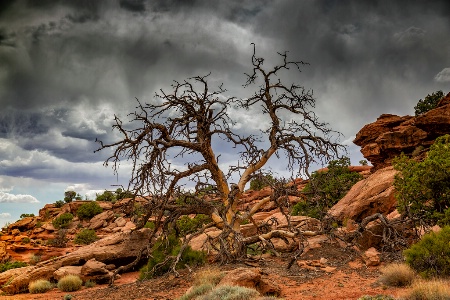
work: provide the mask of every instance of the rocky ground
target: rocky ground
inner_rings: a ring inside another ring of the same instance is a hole
[[[398,297],[404,294],[407,290],[403,288],[386,287],[378,282],[379,274],[379,266],[369,267],[363,262],[356,251],[337,247],[333,244],[326,243],[321,247],[310,250],[294,265],[289,270],[286,268],[289,258],[268,256],[242,263],[219,266],[225,273],[241,268],[245,268],[249,270],[259,270],[263,280],[268,280],[274,285],[279,287],[281,292],[279,297],[286,299],[357,299],[364,295],[372,295],[383,294]],[[106,285],[98,285],[92,288],[85,288],[79,291],[70,293],[76,299],[148,299],[162,300],[179,298],[192,284],[196,273],[212,266],[208,265],[191,271],[185,270],[181,271],[179,278],[171,274],[150,280],[142,281],[137,280],[138,272],[124,274],[116,283],[113,288]],[[38,295],[24,294],[0,297],[5,300],[14,299],[20,300],[25,299],[62,299],[67,293],[55,289],[47,293]]]

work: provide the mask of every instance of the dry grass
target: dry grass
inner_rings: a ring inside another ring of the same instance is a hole
[[[405,298],[405,300],[450,300],[450,287],[449,283],[442,280],[435,280],[425,281],[421,280],[416,282],[412,285],[411,289]]]
[[[44,293],[52,289],[53,289],[53,284],[48,281],[49,280],[42,279],[38,279],[38,280],[30,282],[28,288],[30,293],[34,294],[39,293]]]
[[[226,274],[219,269],[220,268],[214,267],[210,267],[212,268],[207,268],[200,271],[196,274],[195,279],[194,285],[199,285],[208,284],[217,285],[221,280],[224,276]]]
[[[244,287],[238,286],[230,286],[222,285],[224,286],[219,286],[214,289],[205,295],[199,297],[198,300],[248,300],[256,298],[260,294],[256,290]]]
[[[379,281],[388,286],[395,286],[397,287],[410,286],[416,276],[415,272],[408,266],[409,265],[396,263],[394,264],[390,264],[384,267],[380,270],[382,274]]]
[[[65,292],[77,291],[81,288],[83,283],[79,276],[73,275],[66,275],[59,280],[57,284],[58,289]]]

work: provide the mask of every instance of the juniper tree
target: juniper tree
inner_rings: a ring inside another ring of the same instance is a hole
[[[226,261],[238,258],[244,254],[246,245],[261,241],[267,241],[274,237],[294,237],[304,233],[296,229],[260,231],[254,236],[243,237],[240,231],[240,223],[249,219],[265,204],[271,201],[278,201],[280,193],[265,198],[246,211],[239,211],[241,197],[248,182],[257,175],[262,173],[269,160],[276,159],[284,154],[287,158],[286,167],[293,175],[308,174],[308,169],[312,163],[325,163],[338,156],[344,147],[338,143],[338,133],[329,128],[327,123],[320,122],[314,112],[315,102],[312,92],[297,84],[285,85],[280,78],[280,73],[290,71],[300,71],[305,62],[288,60],[287,53],[278,53],[282,62],[269,70],[264,67],[264,59],[257,56],[254,47],[251,62],[252,69],[246,76],[245,89],[255,88],[248,98],[224,97],[226,90],[221,86],[212,90],[208,83],[208,75],[192,77],[182,82],[175,81],[170,92],[159,90],[153,103],[141,103],[138,99],[136,110],[128,115],[132,121],[126,124],[116,115],[113,128],[121,134],[121,139],[108,145],[101,142],[99,150],[110,148],[113,154],[104,162],[111,165],[116,172],[121,160],[129,160],[133,165],[129,188],[136,196],[148,200],[140,227],[152,216],[156,219],[156,228],[167,228],[183,216],[191,214],[203,214],[209,216],[211,221],[200,228],[198,232],[212,226],[222,229],[222,233],[211,243]],[[260,106],[268,128],[258,133],[244,134],[235,130],[235,121],[230,113],[232,109],[250,110]],[[236,163],[224,171],[220,164],[220,150],[214,143],[218,138],[237,149]],[[195,183],[195,187],[189,190],[183,186],[188,182]],[[185,161],[183,166],[175,165],[174,159]],[[237,178],[236,183],[230,184],[230,178]],[[287,188],[283,183],[280,188]]]

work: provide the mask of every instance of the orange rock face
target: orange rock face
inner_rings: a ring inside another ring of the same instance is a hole
[[[375,122],[365,125],[357,134],[354,143],[361,147],[361,152],[365,158],[371,162],[374,167],[373,171],[383,168],[391,164],[393,158],[403,153],[410,155],[421,148],[425,149],[429,148],[437,137],[450,133],[450,92],[440,102],[436,108],[416,117],[408,116],[401,117],[396,115],[386,114],[381,115]]]

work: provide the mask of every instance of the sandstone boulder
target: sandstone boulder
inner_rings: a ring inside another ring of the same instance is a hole
[[[108,211],[103,211],[103,212],[93,217],[90,221],[89,228],[92,229],[96,230],[107,226],[109,220],[110,221],[113,217],[114,219],[114,212],[111,210],[106,210]]]
[[[390,214],[396,207],[396,200],[394,194],[394,189],[393,184],[395,175],[397,172],[392,166],[379,170],[372,174],[367,178],[357,182],[341,200],[328,211],[329,214],[335,218],[342,221],[349,219],[359,222],[366,217],[376,213]]]
[[[17,229],[22,232],[24,232],[32,229],[36,226],[37,220],[37,218],[35,217],[26,217],[17,221],[9,226],[9,230]]]
[[[105,263],[98,261],[94,258],[89,260],[82,266],[81,271],[81,276],[84,281],[88,280],[92,280],[96,282],[97,283],[105,283],[109,282],[109,281],[113,275],[113,274],[109,269],[108,271],[108,267]]]
[[[0,285],[3,291],[9,293],[14,294],[27,289],[29,282],[40,278],[53,279],[54,272],[62,267],[69,266],[81,266],[94,257],[96,261],[106,264],[113,264],[119,267],[132,261],[137,257],[138,253],[148,242],[151,233],[151,229],[144,229],[132,231],[127,233],[119,233],[108,236],[94,243],[78,249],[65,255],[57,257],[53,259],[41,262],[34,266],[30,266],[18,269],[15,269],[0,273]]]
[[[9,260],[10,257],[8,253],[7,252],[7,243],[4,241],[0,241],[0,263],[3,263]]]
[[[67,275],[76,275],[80,277],[81,277],[81,274],[82,266],[65,266],[56,270],[53,274],[53,278],[57,281],[63,277]]]
[[[364,261],[367,266],[378,266],[380,263],[380,253],[373,247],[372,247],[368,249],[363,253],[362,257]]]
[[[262,278],[262,274],[261,269],[257,268],[238,268],[228,272],[222,279],[219,284],[220,285],[240,286],[245,287],[257,289],[261,294],[266,295],[273,295],[278,296],[281,290],[279,286],[272,281]]]

